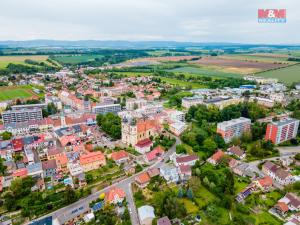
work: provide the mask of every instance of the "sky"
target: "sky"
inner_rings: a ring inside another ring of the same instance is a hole
[[[177,41],[255,43],[282,44],[300,44],[300,0],[295,0],[0,0],[0,40],[25,40],[44,39],[67,40],[117,40],[140,41]],[[257,9],[287,9],[287,22],[281,24],[257,23]]]

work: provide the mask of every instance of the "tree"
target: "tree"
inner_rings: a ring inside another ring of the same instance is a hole
[[[184,194],[184,192],[182,188],[180,187],[178,191],[178,198],[183,198]]]
[[[0,158],[0,174],[3,175],[5,174],[7,168],[8,167],[4,165],[4,159]]]
[[[207,138],[203,143],[203,148],[207,151],[209,155],[213,153],[217,148],[217,145],[212,138]]]
[[[193,190],[190,188],[189,188],[186,194],[188,198],[192,200],[194,197]]]
[[[93,180],[93,175],[91,174],[87,174],[85,175],[86,181],[88,184],[93,182],[94,178]]]
[[[98,116],[97,114],[97,124],[102,130],[113,138],[116,139],[120,139],[121,137],[121,118],[116,115],[112,113],[108,113],[104,115],[99,114]]]
[[[299,161],[300,161],[300,153],[298,153],[295,155],[295,159]]]
[[[10,140],[12,136],[12,133],[7,131],[3,132],[1,135],[3,140]]]
[[[187,151],[184,145],[180,144],[181,145],[177,145],[176,148],[176,153],[179,154],[186,154],[187,152]]]
[[[68,204],[75,202],[77,199],[75,191],[73,190],[71,186],[67,185],[64,197],[64,201],[67,205]]]

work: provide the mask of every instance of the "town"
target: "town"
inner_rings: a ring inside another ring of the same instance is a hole
[[[15,74],[13,79],[0,77],[8,85],[3,91],[14,91],[24,86],[33,87],[31,96],[23,98],[14,97],[1,102],[2,123],[0,127],[1,139],[0,183],[2,224],[140,224],[144,225],[195,224],[207,223],[221,224],[230,219],[235,224],[247,224],[247,219],[253,224],[300,224],[300,176],[299,172],[300,156],[299,139],[300,85],[288,86],[277,79],[250,75],[232,81],[230,85],[218,88],[202,88],[182,86],[162,81],[162,75],[133,72],[134,76],[127,75],[137,67],[130,62],[106,67],[65,66],[53,72],[40,72],[27,74]],[[177,62],[181,60],[193,60],[194,57],[177,56],[163,59]],[[122,73],[123,67],[128,72]]]

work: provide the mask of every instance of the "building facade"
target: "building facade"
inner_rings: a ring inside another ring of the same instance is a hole
[[[251,121],[250,119],[242,117],[240,117],[240,118],[222,122],[217,124],[217,133],[219,133],[223,138],[225,142],[225,143],[229,143],[234,137],[241,137],[242,134],[250,131]]]
[[[267,125],[266,135],[265,136],[265,140],[269,140],[273,142],[274,144],[278,144],[296,137],[299,126],[299,120],[291,118],[289,118],[284,120],[276,122],[273,122]]]

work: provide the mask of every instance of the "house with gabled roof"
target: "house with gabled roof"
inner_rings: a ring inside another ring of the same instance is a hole
[[[222,150],[217,150],[217,152],[213,154],[210,158],[207,159],[207,162],[212,163],[210,164],[216,165],[220,163],[223,156],[224,158],[225,154]]]
[[[113,152],[111,155],[111,159],[118,165],[119,165],[123,163],[127,163],[125,162],[129,161],[129,154],[124,150],[119,150],[121,151]]]
[[[141,188],[145,188],[149,183],[150,181],[150,177],[147,172],[142,172],[144,173],[139,174],[135,179],[136,184]]]

